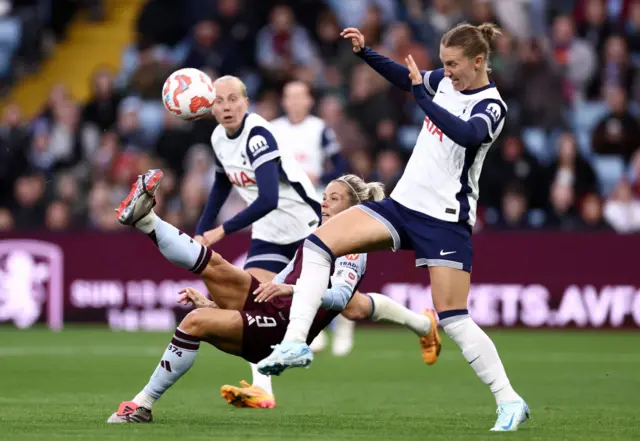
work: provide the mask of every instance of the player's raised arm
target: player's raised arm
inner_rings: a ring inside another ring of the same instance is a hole
[[[412,91],[417,103],[433,123],[448,137],[460,146],[469,148],[478,146],[483,143],[493,139],[493,134],[506,115],[506,110],[500,101],[491,99],[484,100],[475,105],[472,111],[472,116],[466,121],[454,115],[434,102],[427,94],[427,90],[423,83],[422,76],[411,55],[406,60],[411,79]]]
[[[353,51],[356,55],[362,59],[387,80],[396,86],[406,91],[411,91],[411,81],[409,77],[409,72],[407,68],[401,64],[397,63],[390,59],[381,55],[365,45],[365,40],[363,34],[356,28],[346,28],[340,34],[343,38],[351,40]]]
[[[249,135],[246,150],[247,158],[254,169],[258,188],[258,198],[245,209],[222,225],[226,235],[247,227],[277,208],[279,197],[279,163],[280,153],[277,142],[271,132],[264,127],[257,126],[252,129]]]
[[[195,233],[196,237],[201,236],[212,227],[218,214],[228,197],[232,188],[232,185],[216,157],[214,157],[215,163],[215,180],[202,214],[197,224]]]
[[[325,126],[322,135],[321,145],[325,158],[330,160],[332,165],[332,169],[321,176],[321,182],[327,184],[333,180],[347,173],[349,166],[347,162],[340,153],[340,146],[337,140],[335,132],[330,128]]]

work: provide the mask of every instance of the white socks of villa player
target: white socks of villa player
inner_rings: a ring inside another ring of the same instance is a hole
[[[147,384],[140,393],[135,396],[132,401],[139,406],[151,410],[154,402],[185,373],[190,369],[195,361],[199,348],[200,340],[176,328],[173,338],[165,351],[159,364]]]
[[[371,319],[375,321],[384,321],[389,322],[407,327],[420,336],[424,336],[430,331],[431,325],[431,319],[424,315],[415,313],[384,295],[375,293],[369,293],[368,295],[372,303],[372,308]]]
[[[165,258],[174,264],[197,274],[201,273],[206,268],[211,256],[211,251],[194,240],[188,235],[158,217],[153,210],[151,212],[136,223],[135,227],[149,236],[157,246]]]
[[[321,305],[323,295],[330,279],[331,264],[334,259],[332,254],[328,247],[319,239],[314,234],[305,240],[302,252],[302,267],[301,274],[296,284],[296,293],[293,297],[290,309],[290,321],[283,340],[291,340],[306,343],[309,331],[316,314]]]
[[[261,374],[258,370],[256,364],[250,363],[251,368],[252,372],[252,385],[257,386],[263,389],[268,395],[273,395],[271,376]]]
[[[520,396],[515,392],[510,383],[496,348],[494,344],[487,334],[472,320],[466,309],[460,310],[445,311],[439,314],[440,318],[440,324],[448,336],[452,338],[461,349],[463,356],[484,383],[488,385],[496,400],[497,404],[520,400]]]

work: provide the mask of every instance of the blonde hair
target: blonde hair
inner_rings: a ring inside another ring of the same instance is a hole
[[[489,58],[491,51],[491,44],[496,37],[502,34],[498,26],[492,23],[483,23],[479,26],[475,26],[467,23],[461,23],[456,26],[445,33],[441,40],[441,45],[445,47],[462,47],[465,57],[472,58],[483,55],[488,66]]]
[[[353,174],[347,174],[336,179],[332,182],[339,182],[345,185],[349,188],[350,198],[351,205],[355,205],[369,201],[378,201],[385,198],[385,191],[384,184],[377,182],[366,182],[361,178]]]
[[[235,76],[229,75],[225,75],[223,76],[218,78],[213,82],[214,90],[217,83],[228,81],[233,81],[237,83],[241,91],[242,96],[246,98],[248,96],[247,94],[247,90],[246,86],[243,81],[239,78]]]

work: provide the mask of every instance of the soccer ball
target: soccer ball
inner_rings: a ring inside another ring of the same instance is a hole
[[[180,118],[186,120],[194,120],[210,113],[215,99],[215,92],[212,81],[209,76],[199,70],[191,68],[184,68],[174,72],[168,77],[163,86],[162,95],[163,104],[168,111]]]

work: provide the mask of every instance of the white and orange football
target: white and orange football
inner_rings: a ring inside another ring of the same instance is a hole
[[[194,120],[210,113],[215,99],[215,92],[211,78],[206,74],[198,69],[188,68],[184,68],[174,72],[168,77],[163,86],[162,95],[163,104],[168,111],[180,118],[186,120]]]

